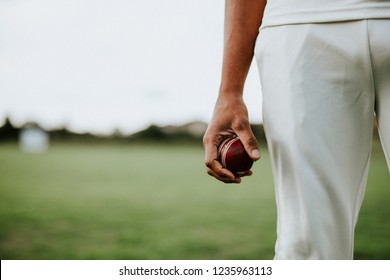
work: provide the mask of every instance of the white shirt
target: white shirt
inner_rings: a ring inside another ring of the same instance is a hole
[[[261,28],[272,26],[291,24],[314,23],[336,22],[366,19],[382,19],[386,18],[390,19],[390,0],[268,0],[264,13],[263,20]]]

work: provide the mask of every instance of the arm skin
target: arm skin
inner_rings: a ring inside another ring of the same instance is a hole
[[[205,162],[208,174],[225,183],[241,183],[241,177],[251,175],[253,171],[249,171],[236,176],[231,172],[223,167],[218,160],[217,151],[219,144],[228,137],[237,135],[241,139],[248,154],[255,160],[260,159],[260,153],[258,149],[257,141],[251,130],[246,106],[243,100],[243,90],[245,82],[254,54],[255,43],[262,20],[264,9],[266,4],[266,0],[226,0],[225,4],[224,51],[222,69],[222,75],[219,93],[215,106],[212,119],[204,136],[203,141],[205,152]]]

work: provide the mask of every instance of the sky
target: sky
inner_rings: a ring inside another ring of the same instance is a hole
[[[0,124],[8,115],[16,126],[29,121],[37,122],[46,129],[66,127],[77,132],[110,133],[116,129],[124,133],[134,133],[152,124],[163,125],[178,125],[193,121],[210,121],[220,82],[223,48],[224,0],[218,0],[0,0]],[[244,97],[248,107],[251,122],[261,122],[261,89],[255,60],[253,61],[244,92]]]

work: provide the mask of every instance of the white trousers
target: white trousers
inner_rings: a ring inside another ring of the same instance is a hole
[[[388,164],[390,160],[390,19],[388,20],[367,20],[338,23],[287,25],[261,29],[257,42],[255,51],[263,93],[263,120],[273,167],[278,215],[276,252],[275,259],[353,259],[354,231],[365,190],[371,148],[374,117],[376,112],[382,144]]]

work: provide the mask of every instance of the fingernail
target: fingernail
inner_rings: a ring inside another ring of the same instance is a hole
[[[255,149],[256,150],[252,150],[252,157],[258,159],[260,158],[260,154],[259,150]]]

